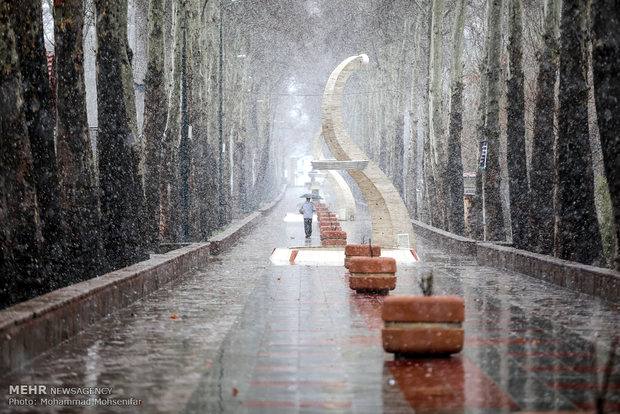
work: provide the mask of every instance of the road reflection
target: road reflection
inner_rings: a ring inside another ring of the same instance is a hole
[[[384,365],[384,407],[389,410],[391,401],[399,401],[394,396],[394,389],[399,390],[404,398],[416,413],[458,413],[473,410],[481,410],[490,409],[500,411],[505,411],[517,409],[517,404],[507,395],[503,393],[495,383],[474,364],[462,355],[444,358],[422,359],[396,359],[392,361],[386,361]]]

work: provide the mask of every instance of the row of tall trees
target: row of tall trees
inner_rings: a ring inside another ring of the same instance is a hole
[[[0,7],[0,60],[3,69],[0,73],[0,123],[5,133],[0,141],[0,307],[148,258],[148,253],[160,251],[162,243],[208,240],[212,233],[272,195],[281,178],[272,172],[280,160],[275,160],[271,137],[279,74],[256,71],[256,65],[274,60],[269,54],[252,53],[252,28],[232,3],[191,0],[134,0],[130,6],[139,8],[148,21],[144,114],[137,113],[133,53],[128,40],[128,1],[94,0],[65,0],[53,2],[54,67],[50,68],[57,82],[53,89],[49,81],[44,35],[41,0],[29,0],[25,6],[3,1]],[[85,55],[83,35],[87,13],[95,13],[97,79],[96,88],[97,134],[89,129],[84,67]]]
[[[361,45],[376,61],[364,76],[356,80],[358,89],[367,92],[346,97],[350,131],[400,188],[413,217],[452,232],[490,241],[511,241],[515,247],[589,264],[610,265],[618,250],[618,219],[597,206],[611,202],[613,215],[618,215],[617,198],[618,142],[612,131],[616,124],[617,100],[617,41],[615,8],[611,3],[549,0],[544,3],[509,0],[402,2],[376,0],[373,4],[375,17],[369,18],[372,36],[361,35]],[[463,171],[475,174],[475,193],[467,196],[467,212],[463,202]],[[595,163],[600,157],[604,162],[604,170]],[[404,148],[405,158],[398,158],[399,148]],[[392,76],[407,71],[411,77]],[[594,183],[598,174],[602,185]]]

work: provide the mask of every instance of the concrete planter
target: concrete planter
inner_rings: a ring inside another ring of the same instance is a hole
[[[382,294],[386,294],[391,290],[395,289],[396,285],[396,263],[395,259],[386,257],[361,257],[351,257],[349,261],[349,287],[358,292],[376,292]]]
[[[344,264],[345,268],[349,269],[349,262],[351,257],[359,256],[364,257],[379,257],[381,254],[381,247],[377,245],[372,245],[372,251],[370,246],[366,244],[349,244],[345,246],[345,257]]]
[[[392,296],[384,301],[382,312],[382,317],[385,325],[382,331],[382,339],[384,350],[391,353],[415,355],[444,355],[456,353],[462,351],[464,340],[464,332],[461,325],[464,320],[464,303],[462,298],[454,296]]]

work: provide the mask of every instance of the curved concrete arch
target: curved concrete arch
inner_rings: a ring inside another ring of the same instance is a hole
[[[377,243],[385,247],[398,247],[397,234],[408,234],[411,245],[415,237],[407,209],[400,195],[390,180],[373,161],[369,161],[367,166],[362,170],[351,170],[348,174],[355,180],[368,204],[371,217],[373,242]],[[368,63],[368,56],[363,54],[347,58],[336,67],[329,77],[323,94],[322,111],[322,135],[335,158],[340,161],[353,160],[364,160],[368,159],[367,155],[354,143],[347,133],[343,125],[342,106],[342,97],[346,83],[351,74]]]
[[[355,198],[348,184],[338,171],[331,170],[327,170],[327,174],[326,178],[330,186],[335,190],[334,195],[335,196],[338,209],[344,209],[346,216],[341,219],[354,220],[356,212]],[[321,134],[317,134],[314,141],[313,150],[313,156],[318,160],[326,159],[321,147]]]

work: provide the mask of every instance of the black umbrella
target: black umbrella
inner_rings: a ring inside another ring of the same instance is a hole
[[[300,198],[311,198],[316,200],[319,199],[324,199],[320,196],[315,194],[307,193],[302,195],[301,194]]]

